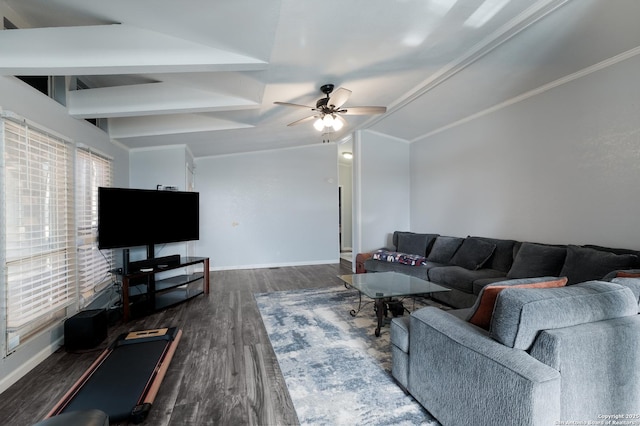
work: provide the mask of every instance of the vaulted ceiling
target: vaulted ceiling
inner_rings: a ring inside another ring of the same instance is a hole
[[[72,117],[107,119],[110,137],[131,148],[186,144],[196,157],[315,144],[328,140],[340,142],[356,129],[369,129],[411,142],[509,102],[567,81],[583,72],[640,52],[639,0],[335,0],[108,0],[0,0],[18,30],[0,31],[0,75],[46,75],[79,77],[89,88],[68,91],[65,104]],[[286,125],[311,115],[317,100],[324,96],[318,89],[327,82],[353,91],[343,106],[387,106],[385,115],[346,115],[347,125],[339,131],[323,135],[308,122],[293,126]],[[308,105],[308,109],[274,105],[277,101]]]

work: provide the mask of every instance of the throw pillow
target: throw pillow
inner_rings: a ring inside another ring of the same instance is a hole
[[[510,240],[498,239],[475,236],[473,237],[497,245],[491,258],[484,267],[488,268],[504,272],[504,273],[508,272],[512,264],[514,257],[514,248],[517,242],[514,240]]]
[[[423,256],[412,254],[398,253],[397,259],[398,263],[406,265],[415,266],[421,266],[426,264],[426,258]]]
[[[631,268],[638,260],[637,256],[630,254],[617,254],[579,246],[569,245],[567,249],[567,256],[560,275],[568,277],[570,285],[582,282],[601,279],[607,275],[611,271]]]
[[[500,292],[506,288],[514,287],[523,288],[544,288],[561,287],[566,285],[567,281],[566,277],[559,278],[555,277],[543,277],[539,278],[533,278],[505,281],[488,285],[482,289],[468,317],[468,322],[489,331],[490,324],[496,300]]]
[[[523,242],[520,247],[517,253],[513,263],[507,275],[508,278],[526,278],[544,276],[559,276],[565,260],[567,251],[565,247],[560,247]]]
[[[426,258],[422,256],[391,251],[381,249],[376,251],[372,254],[372,258],[376,260],[384,261],[392,263],[398,263],[406,265],[415,266],[420,266],[426,264]]]
[[[617,271],[616,276],[616,278],[640,278],[640,272],[621,271]]]
[[[372,253],[372,258],[376,260],[384,261],[389,262],[396,262],[397,260],[397,252],[389,251],[390,250],[379,249]]]
[[[397,232],[397,251],[403,253],[425,256],[428,249],[435,239],[436,235],[434,234],[420,234],[409,232]]]
[[[494,252],[496,248],[496,245],[473,237],[467,237],[448,263],[459,266],[469,270],[476,270],[482,267],[488,260]]]
[[[458,237],[438,236],[435,241],[427,257],[427,260],[436,263],[447,264],[453,256],[462,243],[464,239]]]

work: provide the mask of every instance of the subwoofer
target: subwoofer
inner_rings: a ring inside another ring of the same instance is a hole
[[[95,348],[98,345],[107,337],[107,314],[105,309],[92,310],[82,311],[64,321],[64,340],[65,350],[70,352]]]

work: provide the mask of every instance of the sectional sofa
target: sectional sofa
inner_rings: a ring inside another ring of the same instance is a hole
[[[433,307],[419,309],[407,316],[393,318],[391,323],[392,373],[397,382],[445,426],[451,425],[460,426],[544,426],[566,424],[639,424],[640,417],[640,278],[613,277],[612,282],[592,281],[566,286],[566,278],[544,277],[530,280],[510,280],[486,286],[472,308],[446,311]]]
[[[394,247],[381,249],[368,253],[361,253],[356,256],[356,273],[394,271],[422,278],[450,288],[449,292],[434,293],[434,298],[455,308],[467,308],[473,305],[481,291],[486,285],[505,280],[546,276],[563,276],[568,278],[568,285],[608,277],[613,271],[640,268],[640,251],[610,248],[593,245],[554,245],[477,236],[459,237],[428,233],[418,233],[395,231],[392,238]]]

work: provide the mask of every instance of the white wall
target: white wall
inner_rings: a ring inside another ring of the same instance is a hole
[[[636,56],[533,97],[415,143],[411,147],[411,230],[463,236],[471,234],[552,243],[598,244],[608,246],[640,249],[640,87],[638,80],[640,57]]]
[[[49,98],[16,78],[0,76],[0,109],[13,112],[48,130],[53,131],[71,140],[75,143],[94,148],[101,153],[114,159],[114,180],[117,185],[127,186],[129,181],[129,151],[121,145],[111,141],[106,133],[84,120],[71,118],[67,113],[66,107]]]
[[[130,185],[132,188],[147,189],[156,189],[157,185],[170,186],[176,186],[181,191],[185,191],[187,179],[186,170],[186,163],[192,161],[189,157],[185,145],[175,145],[154,148],[134,149],[130,150]]]
[[[197,188],[200,193],[201,238],[196,247],[196,254],[210,257],[212,270],[227,269],[334,263],[339,262],[338,221],[338,200],[337,151],[335,143],[279,150],[195,159]]]
[[[77,143],[92,147],[114,159],[114,185],[127,186],[129,180],[128,151],[121,146],[110,141],[106,133],[85,121],[72,118],[66,113],[66,108],[17,79],[10,77],[0,76],[0,109],[18,114],[36,124],[66,137]],[[0,392],[1,392],[58,348],[62,342],[63,332],[62,323],[58,326],[44,331],[32,340],[22,345],[14,352],[6,357],[0,356]],[[4,319],[0,328],[0,336],[4,337]],[[4,288],[0,288],[0,297],[4,297],[5,293]],[[0,306],[5,305],[3,300]]]
[[[354,253],[368,252],[383,247],[392,247],[391,238],[394,230],[410,230],[410,179],[409,162],[410,146],[408,142],[369,131],[357,131],[354,140],[354,196],[356,200],[354,207],[356,219],[354,225]]]
[[[130,187],[140,189],[156,189],[158,185],[167,186],[175,186],[181,191],[187,190],[189,185],[188,167],[193,169],[193,157],[184,145],[175,145],[153,148],[135,149],[130,151]],[[175,243],[156,245],[154,256],[158,257],[178,254],[182,256],[193,255],[199,255],[191,250],[196,243],[189,242],[187,243]],[[145,260],[147,256],[146,248],[141,247],[130,248],[130,261]],[[181,273],[176,270],[176,274]]]

